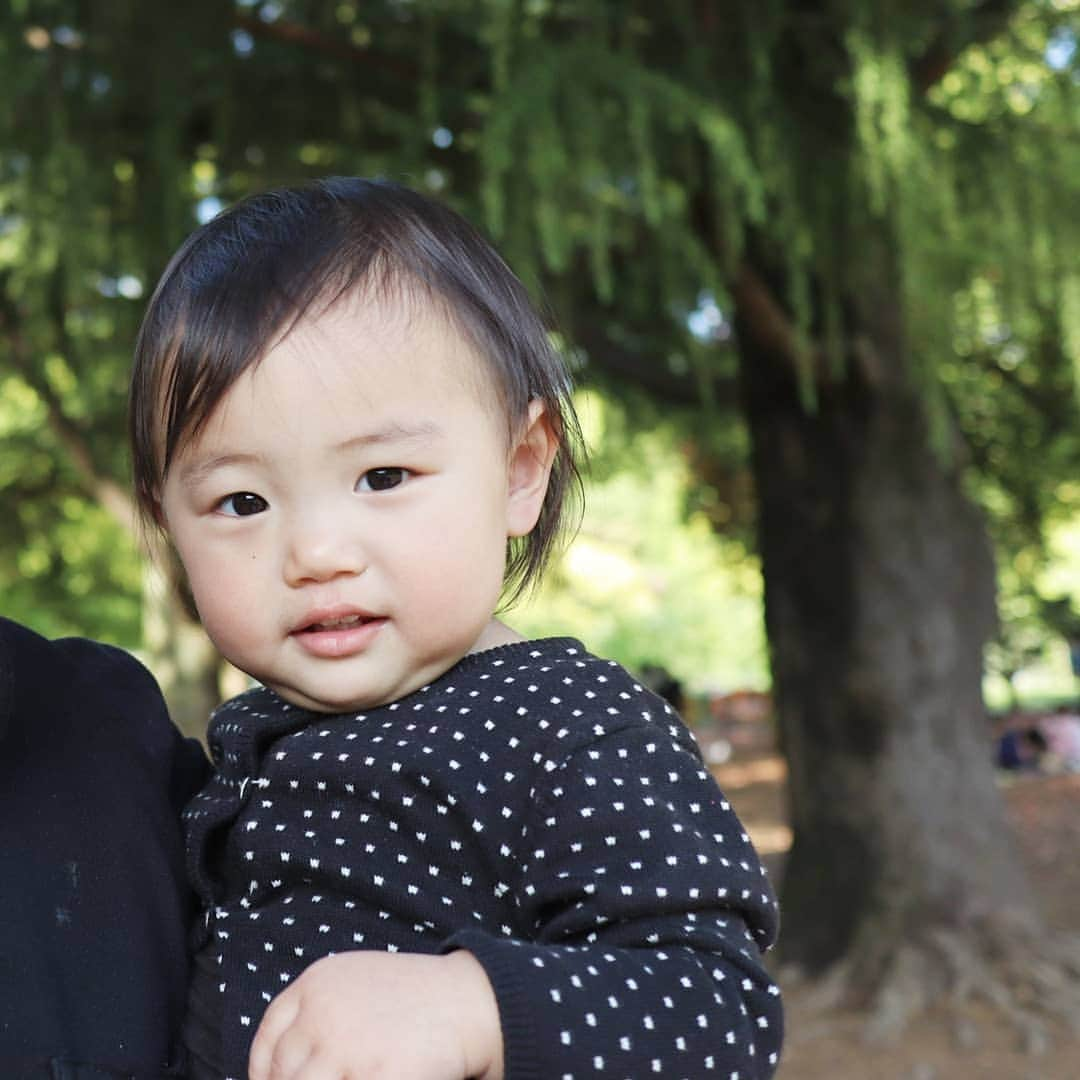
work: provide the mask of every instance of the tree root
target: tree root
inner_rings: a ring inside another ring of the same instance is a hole
[[[818,1015],[853,1006],[866,1015],[864,1038],[871,1044],[893,1044],[917,1017],[931,1012],[950,1025],[959,1048],[972,1049],[982,1040],[971,1005],[987,1005],[995,1023],[1005,1023],[1015,1032],[1021,1049],[1034,1056],[1046,1052],[1058,1031],[1080,1036],[1080,935],[1055,933],[1000,918],[989,918],[965,927],[939,927],[908,943],[887,957],[874,957],[872,964],[856,954],[834,966],[807,995],[810,1012]]]

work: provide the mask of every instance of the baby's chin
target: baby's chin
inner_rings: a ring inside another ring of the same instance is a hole
[[[350,695],[338,697],[313,697],[296,688],[273,682],[263,683],[286,702],[300,709],[331,715],[336,714],[363,712],[391,702],[401,695],[395,695],[391,697],[373,695],[368,697]]]
[[[427,670],[411,671],[396,684],[371,688],[369,693],[358,692],[356,687],[342,687],[340,693],[335,693],[332,685],[320,687],[317,696],[312,688],[283,683],[270,679],[258,679],[262,683],[290,705],[310,711],[328,715],[355,713],[371,710],[398,701],[431,682],[454,665],[442,663]]]
[[[284,701],[298,708],[324,714],[356,713],[391,704],[434,682],[448,672],[468,654],[523,640],[518,634],[493,619],[474,643],[433,651],[431,655],[420,659],[407,670],[398,672],[396,680],[384,678],[380,685],[368,687],[366,693],[356,685],[356,680],[341,678],[340,692],[335,691],[334,678],[325,678],[316,686],[311,685],[313,680],[307,680],[308,686],[287,683],[252,672],[252,677],[274,692]]]

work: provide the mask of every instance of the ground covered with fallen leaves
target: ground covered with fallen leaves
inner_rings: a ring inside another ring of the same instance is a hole
[[[901,1042],[891,1046],[868,1045],[862,1035],[863,1021],[854,1014],[817,1015],[810,1008],[807,988],[781,982],[785,993],[788,1035],[777,1080],[1080,1080],[1080,1041],[1060,1031],[1040,1054],[1025,1053],[1013,1031],[982,1007],[971,1007],[961,1022],[925,1017],[911,1026]],[[1000,779],[1009,814],[1049,927],[1080,934],[1080,776],[1025,775]],[[713,771],[754,840],[777,884],[790,838],[784,812],[785,764],[775,752],[759,745],[738,745],[728,762],[713,764]],[[708,740],[702,739],[703,749],[709,754]]]

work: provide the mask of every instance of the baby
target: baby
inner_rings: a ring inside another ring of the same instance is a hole
[[[208,732],[216,774],[186,813],[189,874],[206,910],[184,1032],[193,1078],[422,1078],[769,1077],[777,1065],[782,1026],[779,996],[759,958],[776,936],[776,903],[751,844],[675,713],[615,663],[593,657],[574,639],[523,640],[495,614],[538,577],[559,534],[579,442],[567,375],[518,279],[474,228],[443,206],[391,182],[337,178],[244,200],[193,234],[173,258],[150,302],[137,345],[130,409],[138,500],[179,552],[205,628],[224,656],[262,684],[221,706]]]

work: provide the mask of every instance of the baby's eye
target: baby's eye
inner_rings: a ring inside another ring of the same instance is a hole
[[[218,503],[215,509],[224,515],[240,517],[249,516],[263,512],[268,508],[268,503],[259,495],[249,492],[239,492],[228,495]]]
[[[357,484],[357,490],[379,492],[389,490],[398,486],[410,475],[409,470],[402,467],[379,467],[367,471],[360,478]]]

